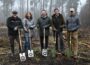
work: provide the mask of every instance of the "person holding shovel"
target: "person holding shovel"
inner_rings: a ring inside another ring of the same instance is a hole
[[[77,59],[78,53],[78,30],[80,26],[80,23],[79,18],[75,13],[75,9],[74,8],[70,8],[70,16],[68,17],[66,22],[67,32],[68,37],[67,37],[69,42],[67,43],[69,43],[69,47],[71,50],[73,54],[72,57],[75,59]]]
[[[63,34],[62,34],[65,23],[64,20],[63,15],[59,13],[59,9],[57,8],[54,9],[54,14],[52,16],[52,24],[53,22],[52,27],[53,29],[56,33],[56,48],[57,54],[62,54],[60,55],[64,54],[64,45],[63,38]]]
[[[31,43],[32,39],[33,30],[35,27],[35,26],[33,18],[31,12],[27,12],[24,19],[23,18],[23,22],[24,34],[25,41],[24,46],[24,52],[28,53],[26,52],[31,49],[30,47],[32,46],[29,46],[33,43]]]
[[[8,31],[8,35],[10,43],[12,55],[11,53],[12,57],[15,53],[14,50],[15,45],[14,47],[14,42],[16,39],[18,43],[19,42],[18,29],[22,28],[23,26],[22,27],[22,22],[20,18],[17,16],[18,12],[17,11],[13,11],[12,14],[12,16],[7,19],[7,25]],[[19,46],[19,53],[21,51],[20,48],[20,43]]]
[[[41,48],[42,53],[44,49],[45,50],[47,51],[48,46],[49,34],[49,28],[51,24],[51,21],[47,14],[46,10],[42,10],[41,12],[41,16],[38,20],[37,23],[37,27],[39,31],[40,40]],[[43,53],[42,54],[43,56]],[[47,57],[47,54],[46,55]]]

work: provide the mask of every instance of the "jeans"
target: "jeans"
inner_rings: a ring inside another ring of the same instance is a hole
[[[56,50],[59,52],[63,53],[64,51],[64,47],[63,36],[62,32],[60,32],[56,31]]]
[[[25,41],[24,45],[24,49],[25,53],[28,49],[31,49],[30,46],[31,43],[29,42],[31,42],[30,37],[28,32],[25,32],[24,35],[25,40],[23,41]]]

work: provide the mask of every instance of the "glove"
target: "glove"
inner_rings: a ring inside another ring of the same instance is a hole
[[[26,27],[24,27],[24,30],[27,32],[28,31]]]
[[[17,25],[14,29],[15,31],[18,30],[18,29]]]
[[[45,25],[44,27],[43,25],[43,28],[47,28],[48,26],[49,25]]]

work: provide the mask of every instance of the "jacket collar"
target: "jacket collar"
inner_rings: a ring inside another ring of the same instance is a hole
[[[42,19],[45,19],[49,16],[44,16],[46,17],[41,16]]]
[[[57,14],[53,14],[52,17],[55,17],[56,15]],[[59,17],[61,15],[59,12]]]
[[[75,17],[75,15],[70,15],[70,17]]]

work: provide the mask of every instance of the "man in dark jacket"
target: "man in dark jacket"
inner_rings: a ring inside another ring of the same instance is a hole
[[[73,58],[77,58],[78,52],[78,30],[80,26],[80,23],[79,18],[76,14],[75,16],[75,9],[74,8],[70,8],[70,15],[67,20],[66,23],[68,35],[68,39],[70,39],[67,41],[71,41],[70,45],[71,43],[71,49],[73,53]]]
[[[14,54],[14,42],[15,38],[19,43],[18,33],[18,29],[22,27],[22,24],[21,19],[17,16],[17,12],[15,11],[13,11],[12,14],[12,16],[7,19],[7,24],[8,30],[8,34],[11,47],[12,55]],[[19,46],[19,52],[20,50],[20,44]]]
[[[54,13],[55,13],[52,17],[53,26],[52,24],[53,28],[53,30],[57,31],[56,32],[56,51],[61,54],[64,52],[64,48],[63,35],[62,33],[64,25],[64,19],[62,15],[62,14],[59,13],[59,9],[57,7],[55,10],[54,8]]]
[[[38,19],[37,26],[39,30],[40,39],[41,47],[41,51],[43,49],[47,49],[48,47],[49,34],[49,28],[51,24],[50,18],[47,16],[47,14],[46,10],[42,10],[41,13],[41,17]],[[43,43],[44,39],[44,28],[45,30],[45,48],[44,45],[44,41]]]

